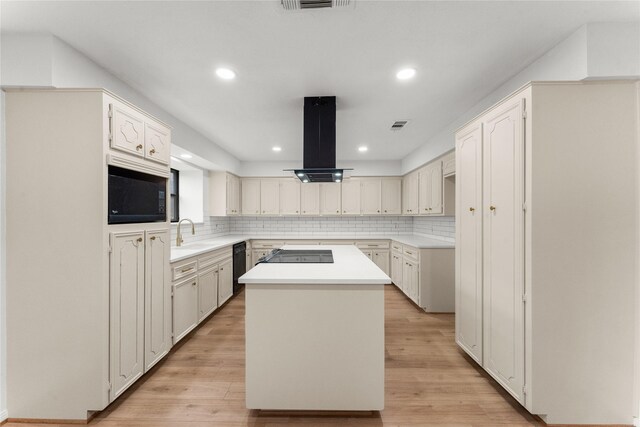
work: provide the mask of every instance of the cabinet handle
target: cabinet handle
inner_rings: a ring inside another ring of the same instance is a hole
[[[493,211],[497,210],[496,209],[496,207],[494,206],[490,206],[490,210]]]
[[[337,210],[336,213],[339,213],[339,210]]]
[[[299,213],[298,209],[297,211],[296,209],[296,213]]]
[[[143,148],[143,146],[144,145],[140,144],[136,146],[136,150],[139,150]]]
[[[377,213],[380,213],[380,210],[377,210]]]
[[[475,208],[471,207],[469,209],[470,212],[474,212],[475,210]]]
[[[427,209],[429,208],[424,208],[425,211],[429,210]]]
[[[196,286],[197,281],[196,283],[195,280],[192,284],[192,286]]]
[[[387,213],[387,210],[384,210],[385,213]]]
[[[151,235],[150,240],[152,240],[152,241],[156,239],[156,236],[152,236]]]
[[[220,271],[223,271],[224,269],[225,268],[220,268]]]
[[[180,271],[183,273],[193,270],[193,267],[189,267],[191,268],[183,269]]]
[[[142,242],[143,240],[141,237],[137,239],[137,242]]]
[[[151,155],[155,154],[156,150],[155,149],[151,149],[149,152],[150,156]]]

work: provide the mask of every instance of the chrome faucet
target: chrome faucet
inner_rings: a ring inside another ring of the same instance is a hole
[[[189,219],[185,218],[181,220],[180,220],[177,226],[177,230],[176,247],[180,247],[183,242],[182,235],[180,229],[181,223],[184,221],[188,221],[192,226],[192,235],[195,235],[195,227],[194,222]]]

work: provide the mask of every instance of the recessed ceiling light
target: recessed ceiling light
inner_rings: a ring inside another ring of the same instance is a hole
[[[309,179],[305,179],[301,182],[306,183],[310,182],[307,180]]]
[[[335,176],[339,176],[338,177],[342,175],[342,173],[338,172],[337,173],[336,171]]]
[[[192,155],[188,154],[182,154],[179,156],[185,159],[191,159],[192,157]]]
[[[279,152],[282,151],[282,148],[278,146],[274,146],[273,148],[272,146],[272,150],[275,152]]]
[[[297,176],[299,177],[303,177],[304,175],[304,173],[298,173]]]
[[[341,181],[341,179],[336,179],[335,181],[336,183],[340,183]]]
[[[219,68],[215,71],[217,76],[223,79],[228,80],[234,79],[236,77],[236,73],[232,70],[227,68]]]
[[[412,68],[407,68],[401,70],[397,72],[396,77],[400,80],[404,80],[409,79],[415,76],[416,72],[416,70]]]
[[[366,152],[368,149],[368,147],[364,146],[360,146],[359,148],[358,146],[358,151],[362,152]]]

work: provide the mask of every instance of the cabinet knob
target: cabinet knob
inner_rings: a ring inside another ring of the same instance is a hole
[[[497,210],[496,209],[496,207],[494,206],[490,206],[490,210],[493,211]]]
[[[192,284],[192,286],[196,286],[196,282],[194,281]]]
[[[377,210],[377,213],[380,213],[380,210]]]
[[[144,147],[142,146],[144,145],[140,144],[136,146],[136,150],[140,150]]]
[[[152,240],[152,241],[156,239],[156,236],[152,236],[151,235],[150,240]]]
[[[385,213],[387,213],[387,210],[384,210]]]
[[[143,240],[141,237],[137,239],[137,242],[142,242]]]
[[[339,213],[339,210],[337,210],[336,213]]]
[[[475,208],[471,207],[469,209],[470,212],[474,212],[475,210]]]
[[[156,150],[154,149],[152,149],[149,151],[150,155],[151,155],[155,154]]]
[[[297,211],[296,209],[296,213],[299,213],[298,209]]]

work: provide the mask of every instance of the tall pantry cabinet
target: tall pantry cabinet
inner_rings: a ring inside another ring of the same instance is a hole
[[[636,152],[638,141],[638,82],[551,83],[531,83],[464,126],[456,134],[456,342],[520,403],[549,423],[591,423],[630,424],[633,416],[635,244],[636,226]]]
[[[168,220],[150,223],[108,225],[108,167],[114,166],[168,179],[171,132],[169,127],[134,106],[106,91],[97,89],[29,89],[6,91],[7,307],[7,406],[10,418],[86,420],[89,412],[103,409],[169,352],[171,345],[171,280],[169,276],[170,237]]]

